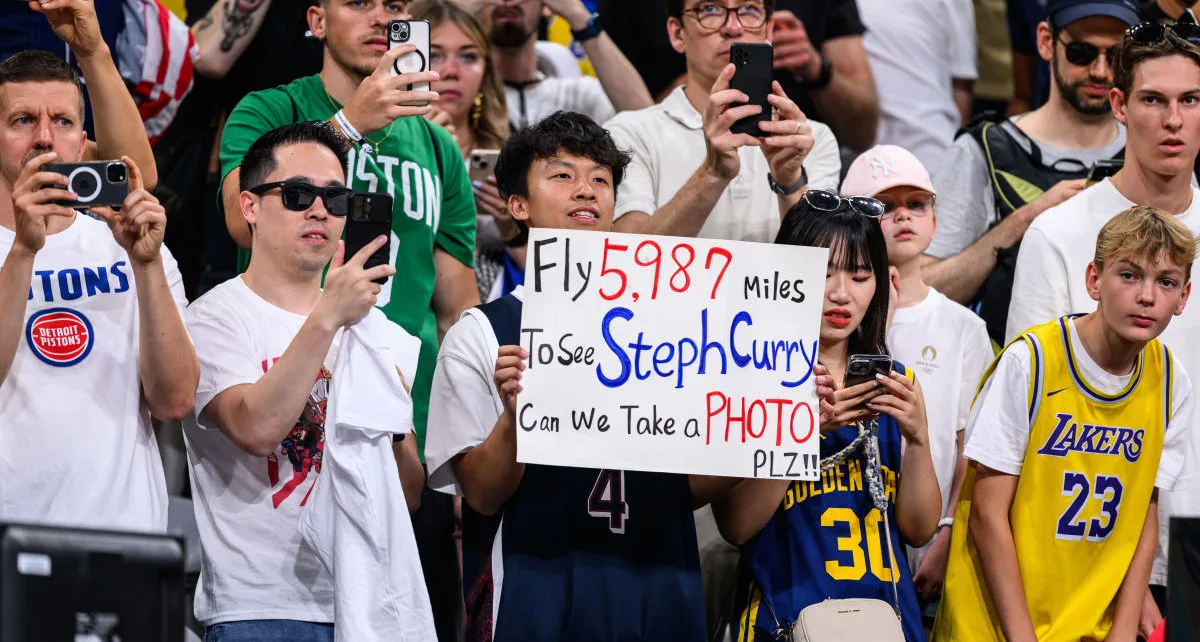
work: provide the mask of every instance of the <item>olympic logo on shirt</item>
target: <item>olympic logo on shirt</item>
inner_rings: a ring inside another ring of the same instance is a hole
[[[55,367],[68,367],[79,363],[89,354],[94,342],[93,326],[82,313],[66,308],[52,308],[40,311],[31,316],[27,324],[26,333],[27,342],[35,355],[43,362]]]

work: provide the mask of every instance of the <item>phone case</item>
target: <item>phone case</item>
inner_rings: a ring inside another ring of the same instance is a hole
[[[378,236],[383,235],[389,238],[387,242],[366,260],[363,268],[367,269],[390,262],[390,245],[391,241],[393,201],[387,194],[377,193],[356,193],[351,197],[350,208],[345,227],[345,259],[348,260]],[[386,278],[374,280],[381,284],[386,282]]]
[[[127,167],[121,161],[93,161],[76,163],[53,163],[44,165],[41,170],[61,174],[68,177],[68,189],[74,192],[79,198],[74,201],[55,201],[56,204],[77,209],[95,206],[120,206],[129,192]]]
[[[495,165],[499,154],[499,150],[476,150],[470,155],[468,167],[469,171],[469,176],[472,181],[481,181],[485,180],[494,173]]]
[[[733,43],[730,49],[730,60],[735,66],[735,72],[730,82],[730,87],[746,94],[749,98],[748,104],[755,104],[762,107],[762,111],[756,115],[740,119],[731,126],[731,132],[748,134],[759,137],[764,137],[770,135],[758,127],[759,122],[772,120],[772,109],[767,98],[770,94],[773,75],[773,47],[766,43]],[[740,102],[732,106],[741,106]]]
[[[876,374],[889,374],[894,366],[891,357],[884,355],[852,355],[848,361],[843,387],[848,387],[875,380]]]
[[[389,22],[388,35],[388,49],[404,44],[414,44],[418,50],[402,56],[396,60],[392,70],[393,76],[405,73],[427,71],[429,67],[430,43],[430,27],[428,22],[424,20],[397,20]],[[407,91],[430,91],[430,83],[422,83],[408,84]],[[410,104],[425,104],[423,103],[406,103]]]

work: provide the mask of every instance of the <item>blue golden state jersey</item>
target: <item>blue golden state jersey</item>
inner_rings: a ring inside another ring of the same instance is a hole
[[[1029,438],[1010,512],[1011,527],[1028,610],[1037,637],[1040,642],[1073,642],[1106,639],[1111,628],[1115,596],[1126,575],[1142,533],[1154,487],[1172,406],[1172,356],[1156,338],[1142,348],[1127,386],[1115,394],[1106,394],[1087,381],[1080,369],[1069,337],[1073,329],[1068,316],[1031,329],[1013,341],[1026,342],[1031,354],[1029,390]],[[936,642],[1001,642],[1005,639],[978,561],[978,552],[967,528],[953,528],[946,579],[934,633]],[[955,515],[956,524],[968,524],[976,467],[968,467]],[[998,358],[985,375],[985,382],[995,369]]]
[[[899,572],[897,579],[903,628],[907,642],[923,642],[925,638],[917,599],[898,533],[895,507],[901,464],[901,433],[893,417],[882,414],[878,419],[879,450],[893,550],[900,562],[889,558],[882,513],[874,505],[864,473],[866,457],[862,446],[832,469],[823,472],[820,481],[793,482],[786,492],[783,502],[759,534],[744,546],[742,552],[750,571],[749,585],[743,592],[747,601],[738,611],[736,642],[772,641],[777,619],[789,627],[803,608],[827,599],[874,598],[893,604],[892,573]],[[856,426],[847,426],[822,435],[820,449],[822,459],[830,458],[852,442],[858,434]],[[912,373],[897,362],[894,369],[912,379]]]
[[[703,593],[689,479],[684,475],[527,464],[517,490],[505,505],[499,519],[482,518],[464,506],[463,537],[464,578],[468,619],[467,640],[505,642],[600,642],[617,641],[694,642],[706,640]],[[481,306],[502,346],[518,343],[521,303],[511,295]]]

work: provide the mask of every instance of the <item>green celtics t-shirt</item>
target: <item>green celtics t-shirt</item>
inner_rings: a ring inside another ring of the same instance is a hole
[[[355,190],[388,193],[394,200],[391,260],[397,271],[379,294],[378,304],[387,317],[421,340],[420,366],[412,389],[416,434],[422,459],[430,388],[438,350],[436,318],[430,305],[436,276],[433,258],[435,246],[467,266],[473,266],[476,214],[469,179],[458,146],[448,132],[417,117],[406,117],[367,137],[367,144],[351,149],[346,166],[347,185]],[[291,122],[329,119],[341,106],[328,95],[318,75],[301,78],[283,86],[250,93],[241,100],[229,116],[222,135],[220,153],[222,180],[240,163],[253,142],[268,131]],[[239,260],[244,270],[246,253]]]

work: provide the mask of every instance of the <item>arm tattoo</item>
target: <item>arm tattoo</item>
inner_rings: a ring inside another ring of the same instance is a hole
[[[251,32],[255,13],[264,5],[265,0],[226,0],[222,25],[224,34],[220,44],[220,50],[224,53],[230,52],[237,41]]]

